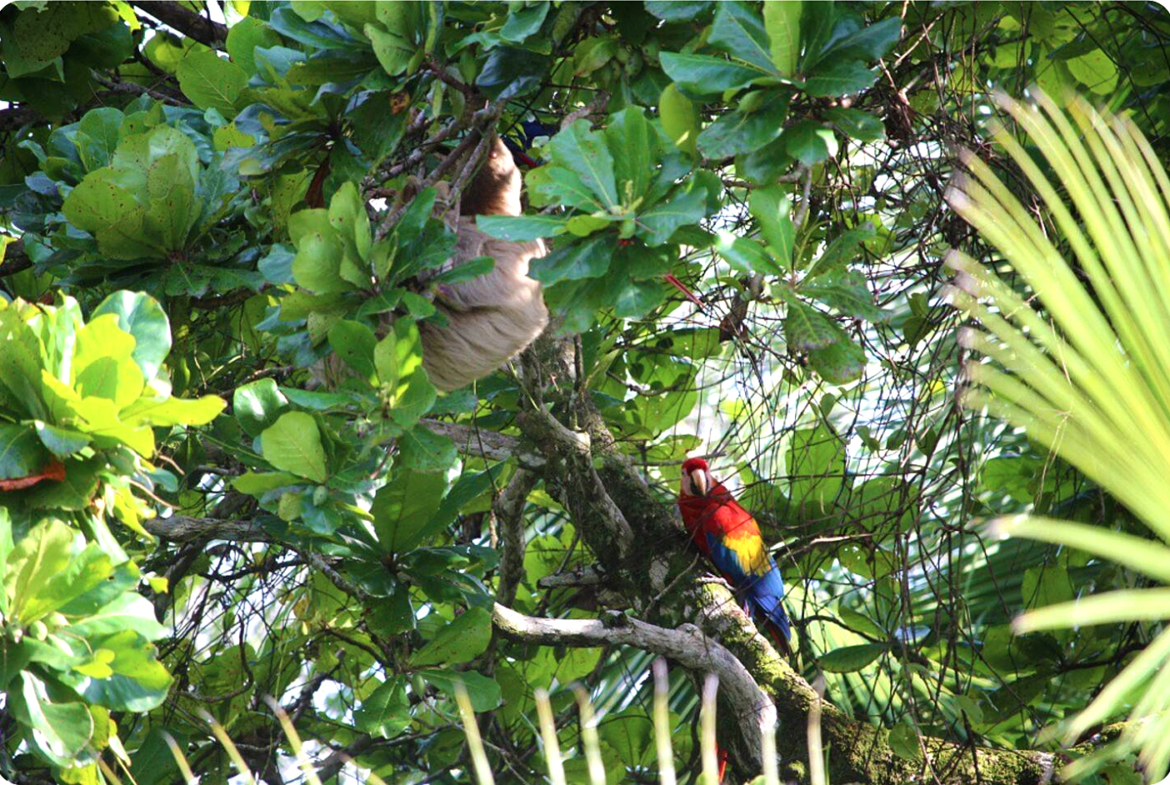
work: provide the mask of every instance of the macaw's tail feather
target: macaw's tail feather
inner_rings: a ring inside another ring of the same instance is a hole
[[[773,639],[778,650],[787,658],[791,659],[791,649],[789,642],[791,636],[789,620],[783,606],[784,587],[779,570],[774,568],[751,585],[746,593],[746,598],[755,612],[756,618],[760,620]]]
[[[763,625],[778,652],[789,661],[793,661],[793,654],[790,641],[787,632],[787,624],[783,629],[769,618],[764,621]]]

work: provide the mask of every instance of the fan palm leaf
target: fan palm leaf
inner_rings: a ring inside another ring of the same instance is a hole
[[[1031,139],[1052,177],[1002,124],[994,136],[1019,167],[1039,202],[1029,211],[978,156],[963,154],[967,174],[958,178],[948,193],[948,202],[1001,256],[987,265],[953,250],[946,261],[957,271],[953,301],[984,329],[963,328],[961,343],[984,359],[967,364],[964,403],[1010,422],[1072,464],[1127,506],[1164,543],[1170,543],[1170,280],[1170,181],[1147,140],[1130,120],[1097,110],[1076,97],[1064,109],[1038,91],[1030,104],[999,97],[1001,105]],[[1070,744],[1094,726],[1129,709],[1129,722],[1108,755],[1135,753],[1153,781],[1165,776],[1170,762],[1170,630],[1162,631],[1086,708],[1065,725],[1065,741]],[[1029,516],[1017,516],[994,523],[1002,533],[1068,546],[1123,565],[1158,582],[1170,583],[1170,546],[1106,528]],[[1034,610],[1015,620],[1017,632],[1116,622],[1162,622],[1170,617],[1170,589],[1156,587],[1104,593]],[[993,268],[1007,264],[1024,281],[1026,295],[1004,282]],[[1075,762],[1065,774],[1075,777],[1095,765],[1091,759]]]

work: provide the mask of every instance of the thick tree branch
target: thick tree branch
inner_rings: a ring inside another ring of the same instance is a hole
[[[517,588],[524,576],[525,524],[523,513],[527,498],[538,481],[537,475],[527,469],[521,468],[516,471],[508,485],[492,505],[500,528],[503,551],[500,566],[500,579],[495,601],[503,605],[511,605],[515,597]]]
[[[564,588],[571,588],[587,586],[596,586],[604,584],[606,580],[605,575],[596,565],[587,565],[577,569],[562,573],[555,573],[539,579],[537,584],[540,589]]]
[[[463,454],[476,456],[495,461],[502,461],[518,455],[522,452],[520,440],[516,437],[503,434],[491,430],[477,428],[473,426],[428,419],[422,422],[429,430],[449,437],[454,441],[457,449]]]
[[[175,515],[165,518],[156,518],[145,521],[142,526],[151,534],[162,539],[174,542],[190,542],[208,540],[224,540],[238,542],[274,542],[273,538],[254,522],[250,521],[210,518],[201,518]]]
[[[497,629],[507,636],[529,643],[583,647],[622,645],[631,646],[669,658],[692,671],[715,674],[719,679],[721,693],[739,710],[741,722],[753,729],[747,735],[755,739],[755,758],[762,759],[761,733],[774,731],[777,719],[776,707],[745,667],[733,654],[694,625],[685,624],[674,630],[649,624],[617,612],[609,612],[600,620],[549,619],[527,616],[496,603],[493,609],[493,621]]]
[[[227,28],[222,24],[213,21],[171,0],[133,0],[132,5],[178,32],[212,48],[223,49],[227,36]]]
[[[13,131],[28,123],[36,121],[41,119],[41,115],[30,107],[20,106],[0,110],[0,132]]]

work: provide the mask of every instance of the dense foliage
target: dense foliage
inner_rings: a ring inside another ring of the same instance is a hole
[[[1013,634],[1016,615],[1104,589],[1143,588],[1166,575],[1090,549],[989,536],[983,518],[1025,511],[1100,525],[1147,543],[1156,512],[1048,438],[962,408],[956,394],[969,353],[955,338],[966,317],[946,301],[948,248],[994,264],[1001,259],[944,200],[963,148],[1003,181],[1062,252],[1083,250],[1040,181],[1064,182],[1009,123],[999,143],[989,137],[995,91],[1077,92],[1130,117],[1164,161],[1170,108],[1170,19],[1155,3],[445,2],[12,2],[0,16],[0,390],[1,774],[10,781],[171,783],[181,777],[171,744],[206,782],[226,781],[235,767],[208,714],[259,778],[271,783],[304,777],[266,696],[281,704],[325,780],[371,772],[392,783],[472,781],[455,692],[466,689],[500,781],[542,782],[546,769],[533,696],[549,691],[570,781],[586,781],[572,686],[585,685],[599,714],[599,747],[609,781],[657,781],[648,647],[504,635],[495,603],[530,617],[693,624],[733,654],[781,710],[777,741],[788,778],[806,778],[809,677],[826,677],[826,760],[835,781],[899,782],[922,771],[945,781],[1035,782],[1070,726],[1071,759],[1098,751],[1122,730],[1069,724],[1161,631],[1162,610]],[[533,265],[555,323],[529,353],[474,387],[439,395],[421,366],[420,322],[437,320],[433,289],[491,271],[490,259],[444,270],[456,237],[444,220],[484,156],[492,127],[525,159],[526,215],[479,217],[482,231],[511,240],[545,239],[551,252]],[[784,666],[719,585],[704,581],[672,509],[682,458],[703,453],[759,520],[785,576],[800,660]],[[698,668],[672,670],[669,716],[681,773],[698,771]],[[759,773],[749,708],[722,703],[718,723],[739,781]],[[1138,782],[1129,745],[1079,768],[1102,783]],[[1140,330],[1106,309],[1126,349]],[[321,386],[320,364],[333,356],[348,372]],[[1134,701],[1117,700],[1099,721],[1125,720]],[[1143,759],[1161,777],[1168,757]],[[1025,287],[1001,264],[1006,287]]]

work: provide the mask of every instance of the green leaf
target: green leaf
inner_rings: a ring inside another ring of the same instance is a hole
[[[803,120],[784,130],[782,137],[785,143],[786,152],[794,158],[807,166],[811,166],[836,154],[838,147],[833,131],[825,127],[818,122],[810,120]]]
[[[693,22],[709,11],[714,4],[712,0],[647,0],[645,7],[648,12],[661,20],[669,22]]]
[[[202,109],[214,108],[229,119],[235,116],[235,106],[247,86],[248,75],[243,68],[218,56],[214,51],[192,51],[179,63],[177,72],[180,88],[191,101]]]
[[[457,457],[455,445],[451,438],[431,431],[420,424],[404,432],[399,439],[399,444],[402,449],[402,461],[405,466],[420,471],[441,471],[450,468],[454,463]]]
[[[132,356],[147,381],[156,378],[160,367],[170,352],[172,341],[168,317],[158,301],[149,295],[141,292],[119,291],[107,296],[91,315],[91,321],[105,314],[116,314],[120,328],[134,337],[135,342]]]
[[[801,46],[800,23],[803,7],[802,0],[787,0],[783,2],[768,2],[764,4],[763,12],[764,24],[769,39],[772,64],[778,73],[791,78],[796,72]]]
[[[274,423],[279,416],[288,406],[288,400],[279,390],[274,380],[269,377],[238,387],[233,395],[233,412],[242,429],[251,437],[259,436],[264,430]]]
[[[361,702],[359,709],[354,714],[354,725],[362,732],[388,739],[396,737],[408,728],[411,722],[410,706],[405,689],[405,679],[401,676],[395,676],[381,684]]]
[[[203,203],[195,197],[195,182],[179,155],[173,153],[154,160],[147,173],[147,187],[149,202],[143,224],[147,234],[163,248],[169,251],[182,250],[185,246],[190,232],[199,219]]]
[[[39,474],[51,458],[49,453],[38,437],[36,430],[32,427],[20,424],[0,424],[0,480],[18,479]]]
[[[740,60],[764,71],[772,71],[774,67],[768,37],[764,23],[753,7],[735,0],[718,3],[708,42],[726,52],[734,59]]]
[[[667,200],[651,207],[638,215],[639,228],[636,233],[650,247],[660,246],[668,242],[678,228],[690,224],[696,224],[706,215],[706,191],[695,181],[689,190],[680,190]]]
[[[378,342],[372,330],[362,323],[349,320],[340,320],[329,329],[328,338],[331,348],[360,378],[372,384],[376,381],[378,375],[375,369],[375,348]]]
[[[231,484],[233,488],[242,493],[259,497],[270,491],[295,485],[303,484],[303,480],[296,475],[286,472],[257,473],[249,471],[238,477],[232,479]]]
[[[217,396],[208,395],[197,399],[183,399],[171,397],[161,398],[141,398],[121,411],[119,416],[128,426],[148,425],[155,427],[167,427],[177,425],[204,425],[214,420],[226,408],[226,402]]]
[[[725,114],[701,132],[698,139],[699,148],[706,157],[716,159],[753,151],[779,137],[784,130],[783,124],[788,112],[788,93],[776,93],[775,97],[767,102],[765,107],[750,113],[738,110]]]
[[[586,237],[599,231],[608,228],[617,221],[626,219],[620,217],[603,214],[596,215],[587,215],[579,214],[569,218],[565,226],[571,234],[577,237]]]
[[[280,44],[281,40],[278,34],[270,27],[261,21],[251,16],[245,16],[229,28],[226,43],[227,50],[233,62],[240,66],[247,75],[256,75],[255,51],[258,48],[270,48]]]
[[[60,766],[70,766],[75,758],[89,743],[95,726],[89,710],[81,701],[56,703],[51,699],[45,682],[29,671],[22,671],[10,687],[8,694],[9,710],[16,719],[27,728],[36,732],[35,747],[54,763]]]
[[[94,171],[109,164],[119,142],[119,130],[124,119],[123,112],[111,107],[99,107],[86,113],[79,123],[77,134],[77,153],[87,171]]]
[[[495,259],[489,256],[478,257],[435,276],[427,282],[432,285],[461,283],[487,274],[495,268]]]
[[[35,421],[34,426],[38,437],[43,445],[58,458],[63,459],[76,453],[90,443],[91,439],[87,434],[77,431],[58,427],[39,421]],[[0,459],[0,467],[3,463],[3,459]],[[4,470],[0,468],[0,475]]]
[[[794,503],[803,505],[812,513],[819,514],[832,510],[845,483],[846,449],[842,441],[830,427],[823,423],[813,428],[803,428],[793,432],[787,454],[787,466],[793,477],[790,496]]]
[[[1068,70],[1076,80],[1087,87],[1091,92],[1101,95],[1112,93],[1118,84],[1118,72],[1117,65],[1108,53],[1102,49],[1096,48],[1081,56],[1064,61]]]
[[[88,175],[66,198],[62,209],[67,219],[75,226],[91,233],[105,253],[116,259],[136,259],[142,257],[162,257],[162,251],[143,236],[144,211],[131,192],[112,181],[107,168]]]
[[[551,64],[551,58],[529,50],[501,46],[491,51],[475,82],[476,86],[494,100],[501,101],[525,95],[537,89],[541,84]]]
[[[313,417],[303,412],[286,412],[280,416],[274,424],[263,431],[261,435],[262,453],[265,459],[275,467],[323,484],[328,478],[326,458],[317,424]]]
[[[628,204],[647,193],[651,177],[656,170],[659,135],[640,107],[628,106],[611,116],[604,133],[607,146],[614,158],[614,175],[623,203]]]
[[[293,275],[298,285],[316,294],[326,294],[352,291],[355,287],[340,276],[344,252],[342,243],[330,226],[326,232],[311,232],[294,241],[297,246],[297,253],[293,263]],[[290,234],[293,225],[290,219]]]
[[[692,101],[681,93],[676,84],[672,83],[662,91],[659,101],[659,114],[663,129],[679,149],[693,156],[697,153],[698,133],[698,113]]]
[[[509,11],[507,20],[499,32],[501,38],[509,42],[518,43],[537,33],[543,24],[549,11],[550,3],[545,0],[520,8],[514,8]]]
[[[599,277],[605,274],[610,264],[614,242],[612,236],[594,235],[582,241],[561,244],[547,256],[531,262],[530,276],[546,286],[562,281],[568,281]]]
[[[552,205],[573,207],[589,213],[602,210],[603,206],[600,200],[596,197],[575,172],[557,165],[547,165],[531,171],[526,179],[531,199],[534,196],[533,205],[538,207]]]
[[[814,97],[838,97],[857,93],[871,86],[877,75],[876,69],[870,68],[860,61],[854,60],[828,60],[806,75],[804,89],[807,94]]]
[[[795,240],[795,227],[791,218],[791,201],[784,186],[778,184],[765,188],[753,190],[749,197],[749,211],[755,219],[769,251],[782,269],[791,269],[793,248]]]
[[[434,403],[437,393],[423,368],[421,335],[417,324],[412,319],[398,318],[385,338],[376,345],[373,351],[373,360],[377,377],[381,384],[389,388],[389,403],[392,408],[391,415],[396,423],[404,427],[411,427],[427,412]],[[415,468],[425,468],[421,464]]]
[[[847,607],[841,607],[838,612],[838,615],[847,628],[854,632],[862,633],[873,637],[882,638],[886,637],[886,633],[867,616]]]
[[[858,671],[875,661],[889,649],[885,644],[862,644],[838,648],[823,655],[817,661],[823,670],[835,673],[846,673]]]
[[[591,130],[587,120],[578,120],[555,135],[547,147],[554,163],[571,171],[600,199],[606,208],[615,208],[619,203],[615,182],[613,158],[600,133]]]
[[[374,528],[378,543],[384,553],[404,553],[416,545],[420,534],[439,505],[447,489],[446,475],[441,472],[425,472],[397,466],[392,479],[376,493],[370,512],[374,519]]]
[[[868,288],[865,276],[860,272],[853,270],[843,270],[811,279],[807,279],[800,285],[799,290],[802,295],[829,305],[850,316],[861,318],[874,323],[884,322],[888,318],[888,314],[877,306]]]
[[[55,518],[48,518],[34,526],[16,543],[8,558],[4,578],[4,587],[9,603],[9,615],[17,620],[21,618],[27,605],[35,602],[54,576],[64,571],[71,560],[74,542],[79,533]]]
[[[146,639],[134,632],[129,630],[95,640],[93,644],[98,650],[114,654],[107,666],[114,672],[105,679],[89,679],[79,688],[82,694],[89,702],[117,711],[143,713],[159,707],[166,699],[172,680],[165,667],[156,658],[154,648]]]
[[[810,266],[808,270],[808,278],[840,274],[847,264],[856,260],[860,253],[858,249],[863,243],[873,238],[874,234],[872,225],[866,225],[845,231],[833,238],[821,254]]]
[[[409,661],[409,667],[414,668],[435,665],[452,665],[468,662],[486,651],[492,635],[492,623],[490,613],[482,607],[472,606],[439,631],[437,635],[424,647],[413,654]]]
[[[586,39],[575,46],[573,59],[574,65],[574,76],[587,76],[608,63],[616,55],[618,48],[618,43],[616,39],[610,36],[593,36]]]
[[[463,671],[421,670],[419,675],[440,690],[454,697],[457,683],[462,683],[468,695],[472,707],[475,712],[483,712],[492,710],[500,704],[501,696],[500,685],[494,680],[473,671]]]
[[[738,237],[727,231],[720,229],[714,249],[731,267],[741,272],[771,275],[779,275],[783,272],[760,244],[753,239]]]
[[[329,222],[341,240],[349,261],[360,268],[360,274],[350,281],[356,285],[368,283],[368,274],[365,270],[364,260],[368,259],[372,242],[370,234],[369,218],[363,201],[353,181],[345,181],[332,198],[327,214]]]
[[[882,58],[900,38],[902,22],[899,16],[892,16],[882,21],[868,26],[859,27],[845,35],[837,37],[810,62],[805,65],[810,69],[819,63],[832,60],[837,62],[853,60],[872,62]]]
[[[516,242],[524,242],[557,235],[565,232],[566,218],[558,216],[523,215],[519,216],[488,215],[476,216],[476,225],[483,232],[493,237]]]
[[[889,747],[897,757],[913,762],[921,761],[922,753],[918,740],[918,736],[910,722],[902,721],[891,730],[888,737]]]
[[[835,107],[823,111],[823,117],[849,136],[863,143],[878,141],[885,138],[885,128],[881,119],[871,114],[857,109]]]
[[[723,59],[705,55],[698,55],[663,52],[659,57],[663,69],[671,79],[688,92],[698,95],[706,95],[746,87],[758,79],[771,75],[757,68],[740,65]]]
[[[108,555],[97,544],[90,544],[79,553],[72,557],[67,567],[51,576],[23,604],[20,621],[26,625],[52,612],[60,609],[75,599],[112,578],[114,567]]]
[[[93,638],[121,633],[128,630],[136,633],[149,640],[156,640],[165,636],[169,630],[155,619],[154,606],[144,597],[132,592],[123,592],[106,605],[92,614],[76,620],[71,626],[71,631],[88,638]]]
[[[828,382],[835,384],[845,384],[859,379],[866,365],[866,358],[863,348],[841,331],[839,340],[825,347],[809,351],[809,366]]]

